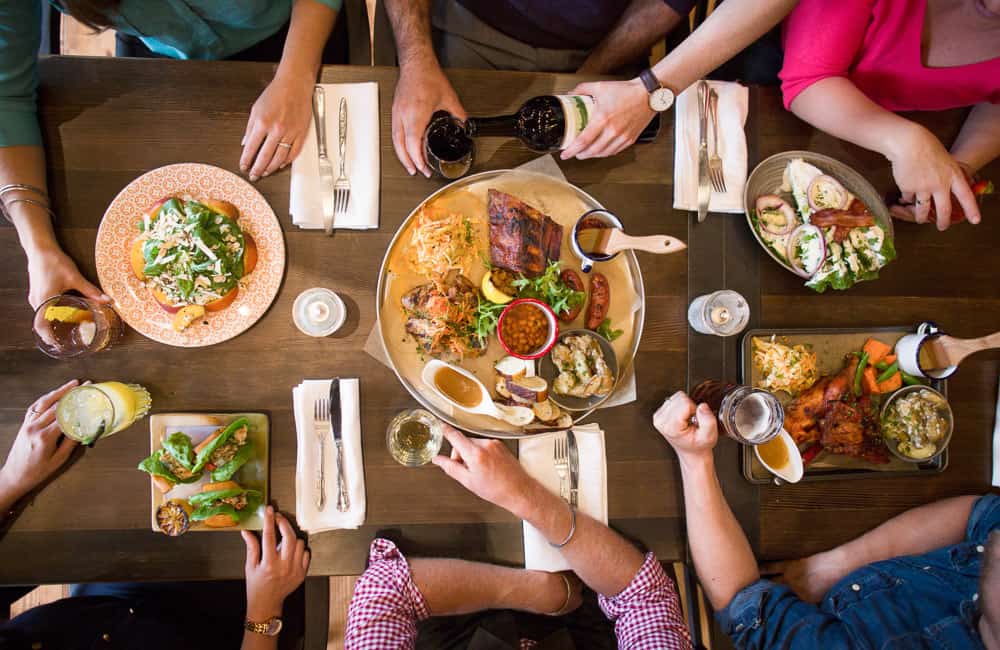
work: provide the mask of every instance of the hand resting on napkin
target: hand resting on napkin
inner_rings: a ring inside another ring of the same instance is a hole
[[[576,513],[576,528],[572,535],[573,514],[568,504],[530,476],[500,440],[470,439],[452,427],[444,425],[444,434],[453,447],[451,458],[443,455],[434,458],[433,462],[474,494],[510,512],[533,526],[552,544],[559,544],[570,538],[560,550],[570,567],[587,585],[600,594],[611,596],[618,594],[629,585],[645,561],[643,554],[606,525],[582,513]]]

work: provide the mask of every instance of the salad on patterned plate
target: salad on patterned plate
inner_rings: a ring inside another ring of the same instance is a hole
[[[777,194],[762,195],[756,199],[752,222],[762,240],[771,248],[775,255],[806,280],[805,285],[818,292],[831,288],[841,290],[849,288],[858,282],[877,278],[879,270],[895,258],[896,254],[891,237],[880,227],[864,202],[857,198],[837,180],[799,157],[790,161],[784,171],[782,193],[790,193],[794,206]]]
[[[238,225],[239,212],[235,206],[225,201],[212,199],[197,201],[187,197],[168,197],[158,202],[145,213],[137,225],[139,232],[131,244],[130,259],[133,272],[145,285],[162,308],[175,315],[173,325],[175,330],[183,330],[209,312],[220,311],[233,303],[239,291],[241,279],[253,271],[257,258],[257,251],[253,238]]]

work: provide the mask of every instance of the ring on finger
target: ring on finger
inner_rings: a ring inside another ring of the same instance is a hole
[[[29,408],[29,413],[30,413],[35,416],[39,415],[39,411],[36,410],[35,405],[31,405]]]
[[[930,202],[926,199],[918,198],[914,201],[915,205],[924,205]]]
[[[283,142],[279,142],[276,146],[283,147],[290,149],[292,148],[292,144],[291,143]]]

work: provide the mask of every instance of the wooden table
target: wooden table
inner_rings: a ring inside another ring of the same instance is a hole
[[[405,469],[390,458],[383,438],[392,415],[415,404],[392,373],[361,350],[375,320],[375,291],[380,261],[395,230],[419,201],[444,183],[406,175],[391,147],[389,113],[396,72],[393,68],[333,68],[324,70],[323,82],[379,80],[381,109],[381,227],[376,231],[339,231],[333,239],[293,227],[288,216],[288,173],[258,182],[284,228],[289,262],[282,288],[270,311],[246,334],[204,350],[171,348],[129,332],[120,346],[82,361],[54,361],[34,349],[22,259],[13,230],[0,229],[4,273],[0,394],[0,448],[9,445],[28,404],[40,393],[72,377],[129,380],[150,388],[155,412],[245,410],[268,411],[272,420],[271,498],[286,513],[294,510],[295,441],[290,390],[305,377],[359,376],[362,388],[362,422],[368,505],[365,528],[311,536],[312,575],[361,573],[368,544],[377,531],[394,528],[419,552],[517,563],[522,560],[520,525],[512,516],[470,494],[435,467]],[[120,189],[143,172],[172,162],[200,161],[236,170],[247,110],[273,73],[271,65],[58,58],[42,62],[40,104],[48,157],[50,189],[59,215],[59,238],[87,275],[94,277],[94,239],[101,214]],[[175,540],[149,531],[149,480],[134,465],[149,453],[148,424],[145,420],[89,449],[73,467],[41,493],[0,543],[0,582],[48,582],[123,579],[242,577],[244,550],[238,534],[196,533]],[[682,555],[681,493],[673,455],[648,423],[664,393],[684,386],[686,355],[686,257],[681,253],[658,260],[641,256],[647,293],[647,325],[637,366],[638,401],[599,416],[607,432],[609,505],[612,522],[668,558]],[[670,210],[672,140],[670,128],[656,144],[635,148],[616,159],[565,164],[566,176],[624,218],[637,235],[662,231],[684,236],[687,214]],[[456,87],[472,113],[491,114],[508,111],[530,96],[568,90],[579,81],[572,76],[468,72],[453,75]],[[303,289],[326,285],[343,295],[350,313],[346,326],[333,337],[316,340],[298,333],[291,320],[291,303]],[[476,170],[514,167],[537,156],[514,142],[492,139],[483,141]]]
[[[402,469],[384,448],[384,428],[393,414],[414,404],[392,375],[361,350],[374,321],[374,292],[379,262],[389,239],[410,209],[442,182],[406,176],[390,145],[389,111],[396,72],[385,68],[327,68],[324,82],[378,80],[380,85],[382,143],[381,228],[371,232],[338,232],[333,240],[289,225],[287,172],[258,183],[285,229],[289,262],[282,290],[271,310],[247,334],[203,351],[168,348],[130,332],[121,347],[78,362],[55,362],[34,350],[21,254],[12,230],[0,230],[3,275],[0,352],[0,440],[8,447],[27,405],[40,393],[71,377],[136,380],[151,389],[155,411],[242,409],[267,411],[272,419],[272,497],[281,509],[293,511],[294,437],[289,391],[304,377],[353,376],[362,377],[364,450],[368,497],[367,524],[362,530],[312,536],[313,575],[356,573],[363,567],[365,547],[377,530],[398,529],[414,552],[520,562],[520,526],[510,515],[472,496],[433,467]],[[897,225],[898,259],[877,280],[834,295],[815,295],[757,250],[740,216],[711,215],[704,225],[689,224],[689,214],[671,210],[673,129],[669,114],[657,143],[633,148],[613,159],[562,163],[566,176],[622,216],[631,232],[688,234],[690,256],[640,257],[647,293],[647,319],[637,364],[638,401],[597,416],[607,432],[609,508],[613,525],[669,559],[683,556],[681,491],[675,457],[648,423],[664,395],[704,376],[735,379],[736,341],[689,334],[685,313],[688,296],[724,286],[739,288],[752,301],[754,323],[765,327],[909,324],[931,317],[959,336],[983,334],[1000,324],[997,247],[1000,242],[1000,209],[995,198],[987,202],[985,224],[938,233],[931,227]],[[42,63],[41,115],[48,151],[50,188],[59,214],[59,237],[92,278],[95,229],[107,204],[122,187],[145,170],[180,161],[202,161],[235,170],[248,108],[273,73],[270,66],[238,63],[55,59]],[[145,422],[99,444],[39,496],[0,544],[0,582],[12,583],[159,578],[217,578],[242,576],[243,544],[235,534],[194,534],[175,540],[148,532],[148,479],[132,468],[148,451],[147,426]],[[1000,357],[994,353],[971,358],[950,384],[957,425],[949,470],[937,477],[825,482],[759,489],[741,481],[732,444],[722,443],[717,451],[724,485],[738,515],[764,558],[794,557],[847,540],[904,509],[948,495],[983,491],[989,484],[990,435]],[[748,134],[751,165],[774,152],[803,147],[836,156],[887,189],[891,180],[886,163],[878,156],[820,134],[783,111],[775,89],[752,89]],[[571,75],[469,72],[450,75],[471,114],[508,112],[529,96],[570,89],[579,79]],[[308,340],[291,325],[291,303],[300,290],[320,284],[343,294],[351,314],[343,330],[330,339]],[[476,170],[513,167],[534,157],[516,142],[483,140]],[[920,118],[947,140],[955,136],[962,113],[954,112]],[[996,163],[986,173],[1000,179]]]

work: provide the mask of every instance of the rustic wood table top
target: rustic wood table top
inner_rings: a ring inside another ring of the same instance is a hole
[[[38,395],[72,377],[134,381],[150,388],[154,412],[247,410],[267,412],[271,418],[271,495],[278,508],[294,512],[295,439],[290,390],[305,377],[360,376],[368,509],[365,527],[311,536],[312,576],[361,572],[368,543],[377,532],[405,538],[411,552],[516,563],[522,560],[520,524],[513,517],[471,495],[433,466],[410,470],[395,463],[384,446],[385,428],[392,415],[415,404],[393,374],[362,351],[375,319],[375,291],[380,260],[394,232],[415,205],[444,182],[406,175],[391,147],[390,107],[397,72],[391,68],[327,67],[323,82],[379,81],[381,117],[381,222],[377,231],[338,231],[333,239],[290,225],[287,170],[256,184],[280,217],[289,260],[280,294],[266,315],[246,333],[209,349],[164,347],[130,331],[119,346],[81,361],[54,361],[34,348],[23,258],[12,229],[0,229],[1,315],[0,450],[8,448],[27,407]],[[699,227],[689,213],[672,210],[673,122],[669,112],[657,142],[632,148],[612,159],[560,163],[567,177],[624,219],[631,234],[670,233],[692,241],[691,251],[659,258],[639,253],[647,296],[646,325],[637,362],[638,400],[596,416],[606,432],[609,510],[612,525],[668,560],[684,557],[683,507],[679,472],[673,454],[649,422],[664,397],[698,375],[735,379],[735,338],[692,342],[685,319],[689,288],[732,286],[754,293],[755,324],[771,327],[911,324],[930,317],[958,336],[971,336],[998,329],[1000,306],[996,246],[1000,241],[1000,208],[994,198],[980,227],[961,226],[941,235],[931,227],[896,225],[899,257],[878,280],[835,295],[814,295],[754,247],[740,215],[713,215]],[[149,169],[176,162],[204,162],[236,171],[248,109],[273,73],[267,64],[52,58],[41,63],[40,115],[47,148],[50,191],[57,210],[59,239],[89,277],[94,278],[94,241],[101,214],[121,188]],[[149,480],[134,466],[149,453],[148,424],[144,421],[98,444],[41,492],[0,542],[0,583],[24,583],[140,579],[235,578],[243,574],[243,544],[238,535],[197,533],[173,540],[149,531]],[[944,496],[985,490],[989,482],[989,444],[1000,355],[988,352],[966,362],[950,388],[957,424],[949,470],[936,477],[828,482],[760,489],[741,480],[731,444],[718,449],[723,483],[764,558],[799,556],[844,541],[903,509]],[[889,167],[880,157],[819,134],[782,110],[776,89],[754,89],[747,132],[751,167],[769,154],[798,147],[830,154],[862,171],[881,191],[890,185]],[[456,71],[448,73],[470,114],[510,112],[529,96],[569,90],[582,79],[572,75]],[[348,322],[333,338],[309,339],[294,329],[290,305],[303,288],[325,285],[343,295],[348,307]],[[517,142],[484,138],[473,171],[515,167],[536,157]],[[957,132],[960,112],[922,118],[947,140]],[[739,251],[739,260],[710,257]],[[996,164],[987,173],[1000,179]]]

